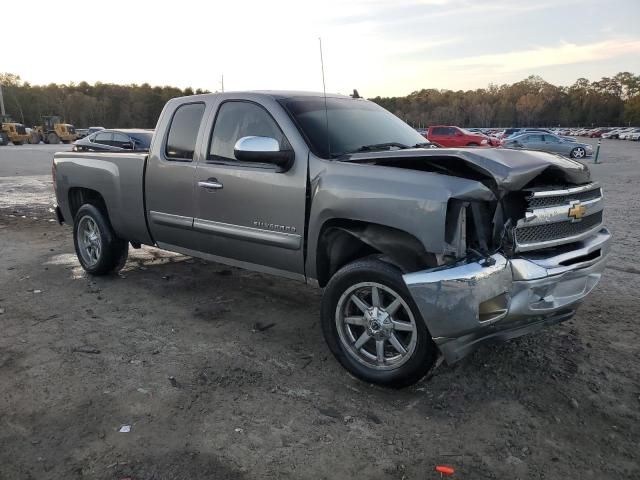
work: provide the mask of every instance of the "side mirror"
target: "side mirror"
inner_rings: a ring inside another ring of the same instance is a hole
[[[279,143],[276,139],[270,137],[254,136],[247,136],[239,139],[234,146],[234,154],[237,160],[247,162],[270,163],[277,165],[284,168],[290,165],[294,158],[294,152],[291,150],[281,150]]]

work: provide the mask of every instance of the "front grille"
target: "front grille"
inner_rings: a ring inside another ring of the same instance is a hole
[[[586,185],[560,189],[552,188],[527,192],[524,218],[518,219],[514,233],[515,247],[516,251],[528,251],[547,248],[581,240],[597,228],[602,222],[603,201],[601,188],[597,183]],[[574,214],[584,215],[581,220],[575,220]]]
[[[583,218],[580,222],[568,222],[570,221],[543,224],[532,226],[520,227],[516,229],[516,240],[518,244],[527,244],[544,242],[567,238],[575,237],[592,229],[602,222],[602,211]]]
[[[529,209],[542,208],[564,205],[576,200],[583,201],[593,200],[602,196],[600,187],[594,189],[565,195],[541,197],[531,197],[528,202]]]

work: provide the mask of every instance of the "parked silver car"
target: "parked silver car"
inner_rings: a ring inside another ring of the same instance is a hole
[[[529,133],[506,139],[503,144],[503,147],[508,148],[535,150],[564,155],[577,159],[593,155],[593,149],[591,145],[570,140],[553,134],[543,133]]]

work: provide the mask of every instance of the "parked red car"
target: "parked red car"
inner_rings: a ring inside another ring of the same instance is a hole
[[[500,140],[485,135],[467,131],[455,126],[430,126],[427,132],[426,138],[430,141],[441,145],[445,147],[487,146],[496,146],[500,145]]]
[[[610,128],[599,128],[591,130],[588,134],[589,138],[601,138],[602,134],[607,132],[611,130]]]

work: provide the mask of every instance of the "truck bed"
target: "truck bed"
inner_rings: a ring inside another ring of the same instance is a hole
[[[148,231],[145,217],[144,196],[144,177],[147,157],[147,153],[117,153],[62,152],[54,154],[54,162],[56,173],[56,186],[58,202],[65,220],[69,223],[73,222],[73,207],[70,199],[74,189],[86,189],[98,192],[104,200],[113,228],[121,237],[133,242],[151,244],[152,240]]]

